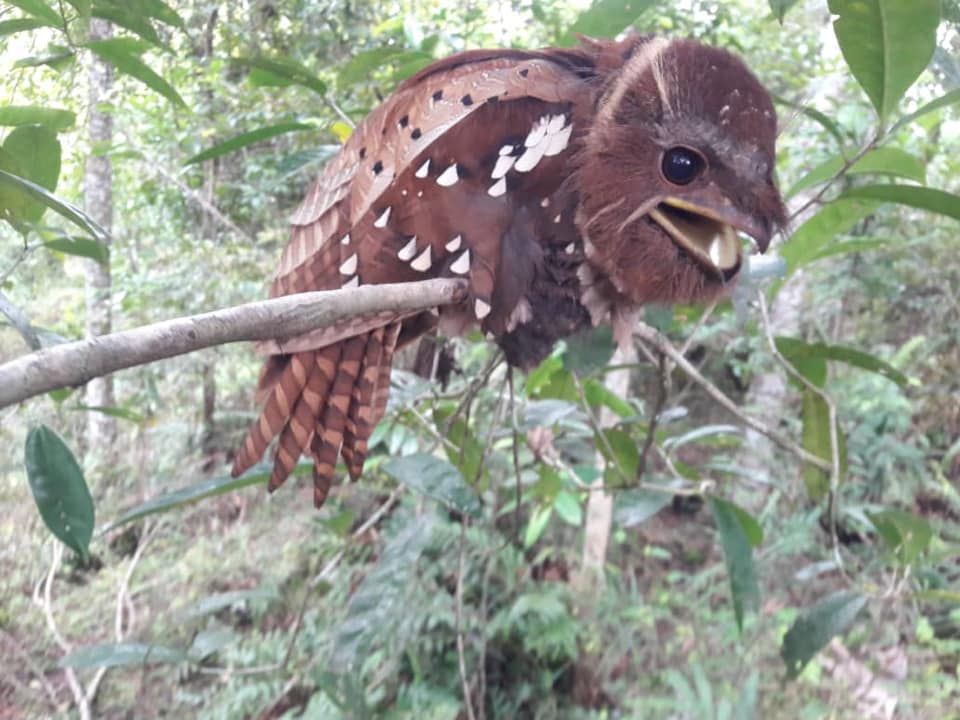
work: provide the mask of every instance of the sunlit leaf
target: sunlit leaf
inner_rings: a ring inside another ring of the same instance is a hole
[[[933,532],[929,522],[925,519],[897,509],[889,509],[875,513],[867,512],[866,515],[888,547],[902,565],[910,565],[923,553],[928,549],[933,537]]]
[[[782,24],[788,10],[797,4],[798,0],[768,0],[771,11],[778,21]]]
[[[426,453],[415,454],[392,459],[384,464],[383,469],[396,480],[428,496],[457,511],[478,518],[481,513],[481,504],[475,490],[467,484],[461,472],[453,465],[447,461]]]
[[[822,249],[810,258],[810,262],[837,255],[858,252],[863,252],[884,247],[893,242],[891,238],[885,238],[881,239],[856,239],[833,243]]]
[[[611,466],[621,482],[633,480],[639,470],[640,454],[637,443],[629,433],[617,428],[611,428],[602,430],[602,437],[598,435],[595,441],[598,449]]]
[[[46,52],[38,55],[21,58],[14,62],[14,67],[18,68],[31,67],[46,65],[56,70],[60,70],[75,60],[75,52],[68,47],[52,44],[48,48]],[[53,127],[49,123],[45,123],[49,126]],[[63,129],[54,127],[53,129]]]
[[[28,14],[36,18],[41,19],[51,26],[56,27],[62,27],[63,20],[59,13],[42,0],[5,0],[6,4],[19,8]]]
[[[589,404],[595,408],[602,406],[607,407],[621,418],[630,418],[636,415],[636,410],[630,403],[612,391],[601,382],[592,378],[588,378],[583,383],[584,394]]]
[[[808,452],[819,457],[829,464],[833,462],[830,424],[829,407],[824,399],[817,393],[809,389],[804,389],[802,393],[802,445]],[[817,501],[825,497],[830,490],[830,478],[828,472],[806,462],[803,467],[803,475],[808,494],[812,500]],[[841,482],[846,472],[847,460],[845,438],[839,426],[837,429],[838,457]]]
[[[184,164],[189,165],[198,163],[228,154],[244,147],[281,135],[293,132],[314,129],[313,125],[305,123],[282,123],[256,129],[239,135],[215,145],[187,160]]]
[[[828,0],[829,11],[838,17],[834,21],[834,31],[844,57],[851,71],[872,102],[883,122],[894,110],[907,90],[929,63],[936,46],[936,34],[940,19],[940,0]]]
[[[50,23],[39,18],[31,17],[26,17],[22,18],[16,18],[8,20],[0,21],[0,37],[3,37],[18,33],[32,30],[50,25]]]
[[[635,21],[646,9],[655,4],[654,0],[594,0],[589,8],[581,13],[567,31],[557,41],[558,45],[567,46],[575,44],[577,34],[600,38],[611,38],[616,36]]]
[[[93,52],[121,72],[138,80],[162,96],[184,109],[188,107],[177,91],[166,80],[130,51],[130,44],[125,42],[123,38],[101,40],[88,42],[86,46]]]
[[[13,168],[19,168],[24,178],[49,191],[55,190],[59,178],[61,166],[61,146],[56,134],[44,125],[17,126],[6,138],[2,146],[3,154],[14,161]],[[37,201],[22,191],[9,186],[0,188],[0,216],[10,212],[16,222],[36,223],[40,219],[47,208],[46,204]]]
[[[960,196],[941,190],[917,186],[888,184],[890,185],[871,185],[850,189],[841,198],[857,199],[897,203],[932,212],[960,220]]]
[[[780,250],[780,255],[788,263],[788,272],[792,272],[808,262],[837,236],[845,232],[862,219],[875,210],[876,203],[851,199],[840,199],[826,205],[815,215],[800,226],[792,235],[789,240]]]
[[[402,53],[402,49],[395,47],[378,47],[356,53],[341,69],[337,77],[337,87],[343,89],[369,78],[373,71],[383,66]]]
[[[796,678],[810,660],[836,636],[843,633],[852,626],[857,616],[867,603],[867,598],[855,592],[845,591],[833,595],[823,600],[795,621],[784,637],[781,649],[781,655],[786,665],[789,678]]]
[[[553,505],[539,505],[532,512],[527,524],[524,534],[524,547],[528,548],[534,545],[540,538],[546,529],[552,516],[553,510]]]
[[[163,646],[132,642],[103,644],[79,647],[63,657],[58,664],[61,667],[68,667],[76,669],[88,669],[106,667],[141,666],[159,664],[176,664],[188,661],[186,653],[179,649]]]
[[[960,103],[960,88],[947,92],[947,93],[929,102],[898,120],[892,128],[893,133],[908,124],[935,111],[953,104]]]
[[[93,500],[81,469],[70,449],[58,434],[44,424],[30,430],[27,436],[25,450],[25,462],[28,480],[36,505],[45,524],[54,535],[86,561],[95,519]]]
[[[102,264],[107,264],[109,257],[109,250],[107,246],[93,239],[80,236],[63,236],[43,243],[44,247],[61,253],[93,259]]]
[[[880,147],[868,153],[846,170],[846,175],[869,174],[876,174],[900,177],[923,183],[926,178],[926,165],[923,160],[901,149],[892,147]],[[830,180],[842,170],[847,161],[841,156],[835,156],[820,164],[795,184],[784,196],[788,199],[805,190]]]
[[[61,131],[69,129],[75,124],[76,116],[74,112],[61,109],[32,106],[17,106],[11,105],[0,107],[0,126],[15,126],[39,124],[56,131]]]
[[[51,194],[44,188],[20,176],[0,170],[0,185],[11,186],[23,191],[34,199],[38,200],[56,212],[89,232],[99,240],[105,241],[109,238],[106,231],[83,211],[69,203]]]
[[[721,541],[730,583],[733,606],[738,627],[742,630],[745,613],[756,611],[759,605],[760,591],[753,560],[751,536],[755,539],[759,528],[750,516],[729,502],[715,497],[708,499]]]
[[[808,343],[798,338],[779,336],[774,340],[778,351],[793,363],[808,358],[815,358],[840,362],[878,374],[892,381],[901,386],[906,386],[909,382],[906,376],[891,364],[869,353],[845,346],[820,343]]]
[[[583,512],[580,501],[577,496],[572,493],[565,491],[560,491],[554,499],[553,507],[559,517],[569,524],[579,528],[583,521]]]
[[[244,66],[261,70],[288,81],[293,84],[297,84],[312,90],[323,97],[327,90],[326,84],[305,67],[293,59],[281,57],[249,57],[237,58],[236,62]]]
[[[147,42],[158,46],[163,43],[148,17],[134,11],[130,8],[112,4],[96,3],[92,9],[92,16],[98,18],[106,20],[133,33]]]

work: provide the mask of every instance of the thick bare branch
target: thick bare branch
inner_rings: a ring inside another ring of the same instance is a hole
[[[463,301],[466,291],[466,281],[454,279],[434,279],[421,282],[364,286],[354,289],[296,294],[157,323],[84,341],[63,344],[21,357],[0,366],[0,408],[58,388],[73,387],[118,370],[232,342],[287,339],[352,318],[385,313],[409,313]]]

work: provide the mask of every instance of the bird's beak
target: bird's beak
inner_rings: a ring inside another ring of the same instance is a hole
[[[741,245],[737,232],[743,232],[751,237],[761,252],[766,251],[770,241],[770,233],[764,225],[736,208],[720,194],[709,189],[685,198],[668,196],[648,212],[650,217],[662,227],[677,244],[722,274],[732,276],[739,268],[741,256]]]

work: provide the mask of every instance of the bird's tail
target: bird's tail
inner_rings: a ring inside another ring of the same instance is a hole
[[[352,480],[360,476],[366,456],[369,437],[385,411],[389,390],[391,364],[400,329],[400,322],[390,324],[318,349],[270,357],[261,375],[258,396],[266,398],[260,416],[250,429],[233,465],[232,474],[235,478],[257,463],[275,437],[279,437],[268,487],[272,492],[287,479],[306,450],[314,459],[314,502],[317,507],[323,504],[334,481],[337,458],[342,457]]]

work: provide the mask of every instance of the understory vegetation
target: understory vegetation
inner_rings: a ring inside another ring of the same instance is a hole
[[[441,379],[415,374],[416,346],[397,358],[387,416],[374,433],[362,481],[337,486],[321,511],[312,509],[309,463],[268,496],[269,465],[229,478],[229,465],[252,420],[259,362],[250,344],[222,346],[116,373],[106,401],[66,388],[0,410],[0,717],[466,718],[957,718],[960,698],[960,7],[956,0],[595,0],[517,0],[489,3],[272,0],[5,0],[0,15],[0,364],[49,345],[83,338],[91,319],[109,310],[114,331],[261,299],[286,240],[286,223],[310,183],[359,121],[403,80],[434,60],[468,48],[573,44],[577,33],[610,38],[628,29],[699,38],[739,53],[775,97],[780,121],[778,179],[790,209],[791,224],[764,258],[753,256],[730,297],[710,307],[647,307],[637,334],[637,357],[623,362],[607,328],[571,338],[528,375],[509,370],[498,351],[479,335],[441,340]],[[106,160],[107,175],[90,176],[90,158]],[[106,191],[108,215],[90,209]]]

